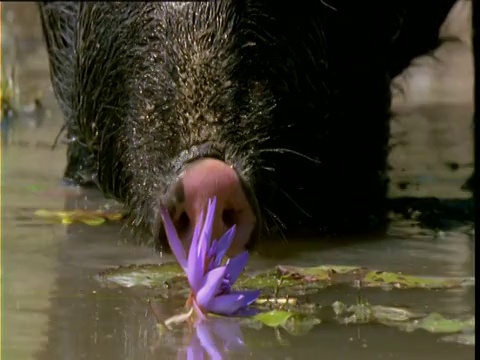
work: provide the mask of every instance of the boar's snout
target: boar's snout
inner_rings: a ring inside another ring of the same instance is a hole
[[[172,187],[173,191],[164,200],[169,210],[178,234],[185,247],[189,248],[195,227],[198,222],[202,209],[205,215],[209,198],[215,196],[217,200],[213,224],[212,239],[219,239],[231,226],[236,225],[236,231],[234,239],[227,255],[233,256],[244,250],[249,245],[253,244],[258,236],[259,211],[255,199],[250,199],[251,191],[245,191],[245,186],[240,179],[234,168],[223,161],[211,158],[202,158],[187,164],[177,181]],[[165,243],[165,233],[163,229],[159,233],[160,240]]]

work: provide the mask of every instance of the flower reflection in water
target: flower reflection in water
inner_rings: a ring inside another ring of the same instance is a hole
[[[198,321],[195,324],[193,333],[188,347],[185,354],[185,348],[178,355],[186,355],[186,360],[209,359],[218,360],[223,359],[229,354],[233,352],[238,353],[246,350],[241,330],[239,324],[234,319],[222,318],[209,318],[208,320]]]

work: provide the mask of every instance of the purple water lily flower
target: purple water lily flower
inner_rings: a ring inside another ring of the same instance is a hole
[[[201,212],[198,224],[195,228],[187,259],[185,250],[166,208],[161,206],[161,214],[170,247],[178,262],[187,275],[191,290],[191,295],[186,305],[192,305],[202,320],[208,312],[222,315],[233,315],[243,310],[257,299],[259,295],[259,290],[247,291],[232,291],[231,287],[236,281],[246,265],[249,256],[248,250],[228,260],[224,266],[222,261],[232,242],[235,234],[235,225],[231,228],[218,240],[211,241],[213,223],[216,204],[216,197],[209,199],[205,221],[203,223],[203,211]]]

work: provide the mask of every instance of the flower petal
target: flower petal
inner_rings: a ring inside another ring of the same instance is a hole
[[[187,270],[187,262],[186,253],[182,243],[178,236],[177,232],[174,226],[167,209],[162,206],[160,208],[161,214],[169,245],[172,252],[176,258],[179,264],[186,273]]]
[[[215,267],[216,267],[220,265],[223,258],[230,247],[234,237],[236,229],[236,225],[233,225],[218,241],[217,248],[218,246],[215,262]]]
[[[197,242],[198,244],[198,238],[199,240],[200,233],[203,227],[204,214],[203,209],[200,213],[198,220],[198,222],[195,227],[192,239],[193,242],[194,238]]]
[[[211,303],[209,307],[210,312],[223,315],[232,315],[251,304],[258,298],[259,294],[259,290],[253,290],[247,291],[232,292],[228,294],[215,297]]]
[[[208,263],[208,267],[207,271],[211,271],[214,268],[219,266],[216,266],[216,260],[215,262],[217,251],[217,240],[213,240],[207,254],[207,258],[206,260]]]
[[[193,233],[198,235],[193,237],[190,246],[187,263],[187,275],[192,291],[196,294],[200,288],[201,284],[204,274],[204,258],[199,258],[198,253],[198,249],[199,243],[201,236],[198,236],[199,229],[203,224],[199,221],[196,226]],[[203,216],[203,210],[199,219],[202,220]]]
[[[203,263],[201,269],[205,272],[204,265],[205,267],[205,260],[207,252],[210,247],[214,217],[215,213],[216,201],[216,197],[213,197],[213,199],[209,199],[208,203],[206,216],[202,231],[200,235],[199,244],[197,250],[197,256],[201,259],[203,259]]]
[[[226,264],[227,268],[227,272],[230,276],[230,286],[232,286],[236,281],[244,269],[248,261],[249,255],[248,251],[243,251],[245,252],[241,253],[233,258],[228,260]]]
[[[258,290],[247,290],[243,291],[235,292],[236,293],[242,294],[244,298],[244,305],[245,307],[250,305],[257,300],[260,294],[260,291]]]
[[[214,269],[206,274],[198,291],[195,295],[198,305],[203,309],[209,311],[209,306],[218,291],[219,287],[222,282],[224,278],[225,273],[227,269],[225,266],[223,266]]]
[[[221,315],[231,315],[240,309],[244,304],[244,298],[243,294],[239,293],[229,293],[231,294],[221,295],[213,298],[213,299],[209,305],[210,312],[215,313]]]
[[[215,359],[221,360],[222,358],[221,354],[220,354],[214,341],[205,322],[199,322],[196,328],[196,334],[202,346],[210,356],[212,360]]]

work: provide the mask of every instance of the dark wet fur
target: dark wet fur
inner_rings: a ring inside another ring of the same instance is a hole
[[[125,202],[130,211],[132,228],[157,234],[159,202],[166,197],[172,184],[186,163],[202,156],[217,157],[235,166],[247,190],[253,189],[249,197],[253,205],[259,203],[265,231],[285,227],[291,230],[303,225],[327,232],[358,231],[381,227],[385,220],[386,160],[389,128],[390,78],[400,72],[413,57],[434,48],[437,30],[455,1],[427,1],[417,6],[407,1],[349,4],[338,2],[314,1],[299,7],[285,2],[253,1],[191,2],[184,5],[162,3],[42,3],[40,9],[50,60],[53,86],[66,120],[66,128],[69,141],[68,162],[65,177],[84,185],[96,183],[105,194]],[[417,17],[425,22],[420,31],[414,25]],[[423,16],[430,8],[437,8],[430,18]],[[140,236],[148,241],[156,236]]]

